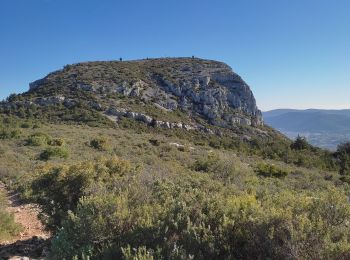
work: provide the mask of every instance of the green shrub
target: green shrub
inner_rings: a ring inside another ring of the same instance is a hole
[[[153,251],[148,251],[146,247],[140,247],[136,249],[136,248],[131,249],[130,244],[128,247],[124,248],[122,248],[122,252],[123,258],[125,260],[152,260],[154,259],[153,255]]]
[[[211,153],[210,152],[206,158],[197,159],[191,168],[195,171],[209,172],[214,170],[215,167],[218,163],[218,158],[215,154]]]
[[[214,139],[213,139],[209,141],[209,146],[214,148],[217,149],[221,148],[221,145],[220,140]]]
[[[304,193],[284,192],[268,195],[259,200],[253,195],[243,193],[238,195],[226,194],[212,194],[198,188],[176,183],[156,182],[150,187],[151,193],[133,192],[139,188],[135,182],[129,190],[107,193],[103,192],[82,198],[74,212],[70,213],[61,230],[54,239],[51,253],[59,259],[69,259],[73,255],[89,254],[96,258],[100,258],[107,253],[117,259],[127,256],[134,260],[136,256],[160,259],[289,259],[291,252],[300,259],[336,259],[350,256],[350,245],[347,240],[350,230],[346,223],[350,216],[350,207],[344,194],[334,189],[314,193],[312,197]]]
[[[17,129],[10,130],[4,129],[0,129],[0,139],[18,139],[21,135],[21,131]]]
[[[31,124],[27,122],[25,122],[21,124],[20,127],[23,128],[30,128],[31,126]]]
[[[344,175],[350,176],[350,142],[349,142],[341,144],[337,148],[337,150],[335,154],[335,157],[338,159],[340,168],[339,171],[340,175],[346,176]]]
[[[105,151],[109,149],[109,146],[108,141],[106,137],[98,137],[100,138],[95,138],[90,141],[90,146],[95,149],[102,151]]]
[[[350,176],[348,175],[342,175],[342,177],[341,175],[339,179],[343,182],[350,184]]]
[[[65,142],[64,143],[64,139],[60,138],[53,138],[55,139],[51,139],[48,143],[49,145],[54,146],[63,146]]]
[[[41,153],[39,157],[42,160],[46,160],[44,161],[51,159],[52,157],[63,158],[65,159],[68,158],[69,154],[68,150],[66,148],[60,147],[48,147]]]
[[[291,145],[291,149],[296,150],[305,150],[311,148],[310,144],[307,141],[305,137],[302,137],[298,135],[298,136],[295,140]]]
[[[44,213],[49,217],[47,225],[52,229],[59,228],[61,223],[67,215],[69,210],[75,210],[79,200],[92,186],[106,185],[123,185],[123,180],[127,180],[133,176],[132,174],[135,170],[128,161],[122,160],[116,157],[108,159],[101,159],[96,162],[85,162],[70,166],[44,168],[39,172],[37,177],[33,182],[31,186],[32,190],[26,193],[31,193],[34,200],[42,205]],[[98,189],[106,188],[102,186]]]
[[[186,152],[190,151],[190,148],[187,146],[186,146],[182,145],[184,146],[179,146],[178,149],[178,151],[182,152]]]
[[[49,135],[42,133],[36,133],[32,135],[26,140],[27,145],[34,146],[42,146],[46,145],[50,142],[51,138]]]
[[[154,146],[159,146],[160,145],[160,141],[157,139],[150,139],[149,142]]]
[[[289,172],[276,166],[272,164],[261,163],[259,164],[258,164],[255,170],[259,175],[266,177],[271,177],[282,178],[287,176]]]

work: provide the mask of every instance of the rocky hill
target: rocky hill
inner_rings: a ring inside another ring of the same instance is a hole
[[[117,121],[119,117],[129,117],[146,123],[168,128],[181,128],[192,129],[203,128],[203,124],[199,123],[200,119],[211,125],[227,128],[243,125],[257,127],[263,125],[262,116],[256,105],[254,97],[248,85],[227,65],[221,62],[192,58],[163,58],[129,61],[88,62],[68,65],[61,70],[49,74],[45,77],[30,84],[30,90],[22,95],[11,97],[0,106],[5,110],[14,109],[21,107],[32,107],[63,106],[67,108],[78,107],[84,107],[103,114]]]
[[[253,259],[350,259],[350,228],[348,224],[350,218],[349,189],[350,177],[349,154],[347,146],[335,153],[311,146],[302,137],[293,142],[263,123],[252,93],[247,84],[226,65],[220,62],[186,58],[113,62],[92,62],[70,65],[31,84],[29,92],[11,96],[0,105],[0,182],[6,183],[6,190],[13,191],[24,201],[38,206],[36,211],[52,238],[45,240],[35,236],[40,234],[26,233],[26,239],[11,243],[21,237],[21,232],[27,232],[37,218],[30,218],[30,224],[18,221],[19,212],[4,203],[6,196],[0,194],[0,228],[0,255],[0,259],[45,256],[49,259]]]

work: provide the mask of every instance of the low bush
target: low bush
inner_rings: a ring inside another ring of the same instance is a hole
[[[259,164],[258,164],[255,170],[259,176],[260,175],[266,177],[271,177],[282,178],[287,176],[288,175],[288,171],[285,170],[272,164],[261,163]]]
[[[145,247],[133,248],[131,249],[130,245],[125,248],[122,248],[122,258],[125,260],[153,260],[154,258],[154,254],[153,250],[147,250],[147,248]]]
[[[27,145],[34,146],[41,146],[46,145],[50,142],[51,138],[49,135],[42,133],[36,133],[32,135],[26,140]]]
[[[65,142],[64,143],[64,139],[60,138],[55,138],[53,139],[52,139],[47,143],[51,146],[63,146]]]
[[[54,239],[51,253],[54,259],[68,259],[75,255],[90,255],[99,258],[107,254],[117,259],[127,256],[131,259],[207,259],[339,259],[347,259],[350,255],[349,251],[350,245],[347,240],[350,230],[345,221],[350,217],[350,207],[344,194],[334,190],[315,193],[313,198],[304,193],[298,194],[289,192],[267,195],[259,200],[253,195],[244,193],[239,195],[219,194],[210,194],[195,187],[191,188],[177,183],[156,182],[149,188],[152,192],[145,198],[145,194],[132,192],[138,188],[116,192],[95,194],[81,199],[76,210],[70,213],[61,230]],[[146,258],[132,258],[138,255]]]
[[[17,129],[11,129],[13,130],[9,129],[10,130],[6,129],[0,129],[0,139],[16,139],[20,138],[21,134],[21,131]]]
[[[150,139],[149,142],[154,146],[160,146],[161,142],[157,139]]]
[[[221,145],[220,140],[214,139],[209,141],[209,146],[213,148],[217,149],[221,148]]]
[[[68,158],[69,154],[68,150],[66,148],[60,147],[48,147],[41,153],[39,157],[40,159],[45,161],[50,159],[54,157],[60,158],[64,158],[64,159]]]
[[[348,175],[343,175],[342,177],[341,175],[339,179],[343,182],[350,184],[350,176]]]
[[[19,126],[22,128],[30,128],[32,125],[28,122],[24,122]]]
[[[90,141],[90,146],[95,149],[102,151],[105,151],[109,149],[109,146],[108,141],[106,137],[98,137],[100,138],[95,138]]]
[[[214,171],[215,166],[218,164],[218,158],[215,154],[211,153],[209,153],[207,157],[198,159],[195,162],[192,166],[193,171],[209,172]]]
[[[184,146],[179,146],[178,149],[178,151],[182,152],[186,152],[190,151],[190,148],[188,146],[182,145]]]
[[[31,191],[24,192],[32,194],[32,198],[43,206],[43,211],[49,217],[47,224],[52,230],[58,228],[67,215],[69,210],[75,210],[80,198],[89,193],[89,189],[94,186],[98,189],[104,189],[99,185],[123,185],[123,179],[127,181],[135,170],[128,161],[122,160],[116,157],[108,159],[101,159],[96,162],[86,162],[70,166],[56,167],[45,169],[37,173],[38,175],[31,185]],[[114,183],[118,181],[120,183]]]

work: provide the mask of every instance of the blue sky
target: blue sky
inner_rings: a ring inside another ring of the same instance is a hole
[[[350,108],[350,1],[345,0],[168,0],[0,0],[0,100],[10,94],[28,90],[28,83],[44,76],[51,71],[59,69],[68,64],[82,61],[123,59],[135,59],[149,57],[178,56],[192,56],[220,60],[229,64],[251,87],[257,100],[258,106],[263,110],[278,108]]]

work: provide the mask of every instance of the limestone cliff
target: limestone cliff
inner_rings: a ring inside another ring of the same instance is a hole
[[[259,126],[263,124],[261,113],[257,108],[255,99],[248,85],[227,65],[221,62],[192,58],[163,58],[159,59],[149,59],[130,61],[85,62],[66,66],[61,70],[52,73],[41,79],[30,84],[27,101],[40,106],[63,104],[69,108],[82,101],[88,104],[93,109],[106,112],[116,109],[129,110],[127,100],[136,100],[140,103],[151,105],[158,109],[168,111],[182,111],[190,117],[199,117],[216,126],[227,127],[234,125],[244,125]]]

